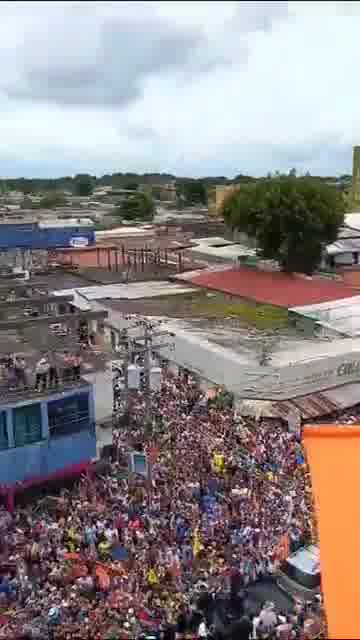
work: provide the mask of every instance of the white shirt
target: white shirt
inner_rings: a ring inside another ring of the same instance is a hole
[[[204,621],[200,623],[198,630],[198,636],[201,638],[206,638],[208,634],[206,624]]]

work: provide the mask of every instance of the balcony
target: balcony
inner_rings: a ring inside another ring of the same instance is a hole
[[[13,356],[24,358],[26,364],[25,371],[25,379],[16,374],[15,369],[7,367],[4,359],[0,365],[0,405],[13,404],[30,400],[41,400],[49,396],[81,388],[90,384],[83,376],[99,371],[104,370],[108,355],[92,351],[89,347],[81,350],[82,363],[80,367],[80,373],[75,374],[64,362],[64,354],[51,352],[51,357],[56,369],[57,376],[50,372],[41,378],[36,373],[36,364],[44,354],[34,350],[18,352]]]
[[[84,386],[88,387],[89,383],[81,377],[77,379],[62,380],[60,377],[58,384],[47,385],[38,390],[36,387],[36,375],[34,372],[30,372],[27,377],[27,386],[10,386],[8,382],[0,379],[0,405],[13,404],[29,400],[40,400],[52,394],[56,394],[72,390],[79,389]]]

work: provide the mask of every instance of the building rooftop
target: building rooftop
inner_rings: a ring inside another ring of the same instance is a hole
[[[221,237],[206,237],[193,240],[193,246],[187,249],[186,254],[196,258],[196,257],[206,261],[213,262],[217,261],[231,263],[237,263],[240,257],[249,256],[255,256],[257,252],[253,249],[248,247]]]
[[[360,231],[360,212],[352,212],[345,215],[345,226],[357,231]]]
[[[291,310],[303,316],[314,320],[326,329],[344,336],[353,337],[360,336],[360,295],[352,297],[313,305],[308,305],[300,307],[296,307]]]
[[[15,402],[23,401],[46,395],[50,392],[49,387],[41,391],[36,390],[36,375],[35,368],[38,361],[45,356],[51,356],[53,362],[56,366],[58,374],[58,383],[50,388],[52,393],[60,393],[81,387],[89,384],[85,377],[89,375],[105,369],[106,363],[110,359],[110,354],[95,347],[80,346],[79,339],[75,339],[74,335],[63,336],[56,346],[57,351],[52,347],[42,349],[36,348],[35,343],[23,341],[20,336],[12,335],[10,339],[0,332],[0,402],[2,406]],[[24,358],[26,365],[26,387],[22,384],[16,384],[12,378],[8,376],[5,361],[9,354],[19,357]],[[82,357],[81,378],[77,380],[64,375],[65,369],[64,354],[65,350],[72,354],[80,352]]]
[[[136,282],[128,284],[122,283],[103,285],[97,285],[69,290],[57,290],[54,295],[59,296],[73,295],[87,301],[107,299],[115,300],[122,299],[128,300],[164,296],[175,295],[194,292],[197,290],[186,285],[171,283],[164,281],[149,281],[147,282]]]
[[[326,251],[328,255],[335,255],[345,253],[360,252],[360,237],[356,238],[341,238],[326,247]]]
[[[290,275],[280,272],[269,272],[242,267],[235,269],[212,271],[205,271],[188,279],[191,284],[219,291],[253,301],[288,308],[310,304],[314,304],[338,299],[349,298],[358,294],[357,290],[340,283],[315,277],[308,277],[300,275]]]

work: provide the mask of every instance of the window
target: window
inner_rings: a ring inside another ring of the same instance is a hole
[[[78,432],[84,429],[89,429],[89,394],[83,393],[48,403],[48,412],[49,428],[50,438],[59,437]]]
[[[40,441],[42,439],[41,430],[41,409],[40,404],[33,404],[13,409],[14,442],[16,447],[22,446]]]
[[[7,425],[6,412],[2,411],[4,412],[0,412],[0,450],[8,448],[8,442]]]

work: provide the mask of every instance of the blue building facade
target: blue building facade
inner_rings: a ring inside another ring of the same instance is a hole
[[[67,225],[64,221],[64,226],[53,226],[35,222],[33,223],[0,224],[0,250],[23,249],[43,250],[47,249],[68,248],[74,247],[80,248],[95,245],[95,231],[93,226],[89,225]]]
[[[86,468],[96,456],[96,438],[93,387],[85,383],[79,388],[59,393],[54,393],[29,400],[0,406],[0,488],[3,495],[13,494],[14,488],[21,486],[29,486],[40,483],[49,479],[73,474]]]

